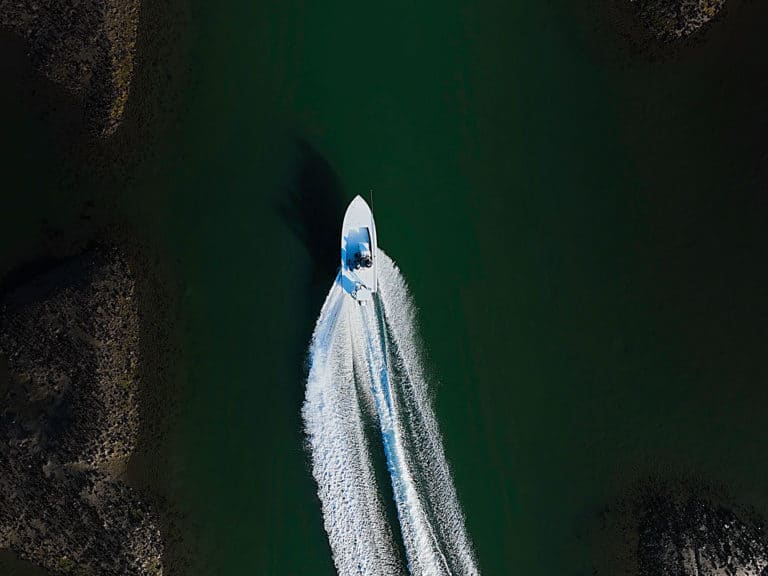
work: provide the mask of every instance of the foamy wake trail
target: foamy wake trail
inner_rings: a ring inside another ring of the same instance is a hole
[[[474,575],[479,573],[442,446],[442,441],[432,408],[416,335],[415,307],[402,276],[392,261],[382,251],[378,252],[379,293],[372,306],[359,306],[334,283],[317,322],[310,349],[310,364],[305,403],[302,409],[325,525],[339,575],[377,575],[394,576],[405,572],[394,534],[402,535],[408,569],[413,576]],[[399,521],[399,531],[393,531],[387,520],[381,490],[376,481],[372,450],[380,450],[383,444]],[[366,421],[375,420],[381,434],[373,436],[366,431]]]

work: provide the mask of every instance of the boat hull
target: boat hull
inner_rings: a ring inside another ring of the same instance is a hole
[[[348,207],[343,221],[341,239],[341,266],[340,279],[342,286],[347,293],[356,300],[361,303],[369,301],[377,291],[377,241],[375,224],[372,213],[368,205],[362,197],[357,196]]]

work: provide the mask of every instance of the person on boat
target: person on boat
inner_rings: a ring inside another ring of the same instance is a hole
[[[372,267],[373,263],[372,258],[369,252],[365,249],[355,253],[353,259],[353,269],[357,270],[361,268],[368,268]]]

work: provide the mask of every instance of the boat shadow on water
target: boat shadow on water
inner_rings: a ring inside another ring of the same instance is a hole
[[[312,286],[322,285],[324,292],[336,274],[339,266],[339,243],[338,236],[346,206],[345,195],[339,177],[325,158],[305,140],[299,139],[296,145],[296,155],[285,184],[280,191],[280,197],[276,199],[277,210],[285,224],[302,242],[312,261]]]

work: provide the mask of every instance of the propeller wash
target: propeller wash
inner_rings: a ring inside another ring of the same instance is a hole
[[[428,388],[416,338],[415,307],[398,267],[377,246],[372,214],[363,200],[358,196],[347,210],[342,237],[342,267],[318,317],[309,352],[309,371],[302,413],[326,529],[339,576],[357,575],[468,576],[479,574],[429,398]],[[391,523],[383,494],[385,486],[377,479],[376,459],[383,449],[398,521]]]

